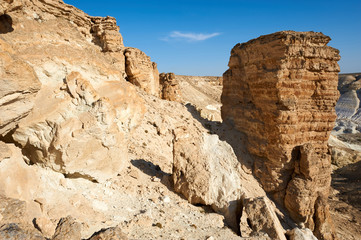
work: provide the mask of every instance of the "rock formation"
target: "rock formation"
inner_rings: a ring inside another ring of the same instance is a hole
[[[127,75],[128,81],[141,88],[146,92],[155,96],[159,96],[159,73],[157,69],[157,64],[151,61],[149,57],[143,52],[138,49],[134,48],[126,48],[125,53],[126,68],[125,69]]]
[[[49,91],[45,88],[41,90],[37,98],[36,105],[39,108],[26,118],[13,135],[14,140],[22,146],[31,163],[50,167],[54,170],[72,176],[83,176],[92,180],[103,181],[119,173],[127,160],[127,144],[124,135],[127,131],[123,130],[129,119],[122,116],[131,106],[131,102],[137,98],[136,93],[123,82],[103,82],[103,86],[97,91],[78,72],[73,72],[67,76],[62,90],[58,91],[55,98],[50,97]],[[108,89],[114,89],[111,96]]]
[[[224,74],[222,101],[222,118],[232,120],[238,130],[246,134],[248,142],[248,150],[254,157],[254,173],[259,179],[266,191],[270,193],[278,203],[284,205],[296,222],[303,222],[323,239],[333,239],[331,223],[329,219],[315,220],[318,212],[322,212],[327,216],[327,200],[331,178],[331,166],[327,143],[336,118],[334,107],[338,98],[337,81],[339,51],[326,45],[331,39],[321,33],[285,31],[259,37],[246,43],[236,45],[232,50],[228,69]],[[323,204],[317,204],[320,200]]]
[[[171,101],[175,101],[179,102],[181,101],[180,90],[178,81],[175,76],[174,73],[162,73],[159,75],[160,87],[160,97],[163,99]]]
[[[335,134],[351,133],[357,133],[361,132],[361,110],[360,106],[361,100],[361,74],[359,75],[341,75],[339,78],[339,84],[338,89],[340,92],[340,97],[337,103],[336,108],[337,119],[336,124],[334,131]]]
[[[109,16],[105,18],[101,17],[92,17],[91,20],[93,22],[92,27],[91,29],[94,34],[96,38],[96,43],[100,45],[102,48],[104,52],[118,52],[122,50],[124,46],[123,44],[123,40],[121,35],[119,32],[119,28],[116,24],[116,22],[115,18]]]
[[[34,98],[36,94],[39,90],[41,85],[32,67],[21,59],[13,55],[14,51],[11,46],[1,39],[0,40],[0,83],[1,87],[0,92],[0,135],[5,135],[18,124],[19,120],[25,117],[32,110]]]

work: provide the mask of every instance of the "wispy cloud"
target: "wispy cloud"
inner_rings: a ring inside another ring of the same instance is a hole
[[[216,33],[207,34],[201,33],[184,33],[177,31],[172,31],[167,37],[160,39],[164,41],[177,40],[184,40],[190,42],[203,41],[217,36],[221,34],[221,33],[216,32]]]

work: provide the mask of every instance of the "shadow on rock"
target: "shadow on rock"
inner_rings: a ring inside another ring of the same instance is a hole
[[[135,160],[131,160],[132,165],[151,177],[155,177],[154,178],[156,182],[156,179],[160,179],[160,182],[164,185],[171,191],[176,193],[174,190],[173,183],[171,175],[163,171],[159,166],[160,165],[156,165],[149,161],[147,161],[143,159],[137,159]],[[177,195],[182,196],[182,198],[184,198],[183,196],[177,193]]]
[[[13,26],[12,28],[13,22],[11,16],[7,15],[8,14],[4,14],[0,16],[0,34],[4,34],[14,31]]]
[[[347,202],[357,209],[361,210],[361,161],[354,163],[338,169],[333,173],[332,178],[332,187],[336,189],[340,192],[339,196],[342,200]]]
[[[219,139],[228,143],[232,148],[239,162],[241,163],[243,170],[248,173],[252,173],[253,162],[252,158],[248,152],[247,147],[246,135],[242,133],[235,129],[234,124],[229,120],[222,122],[215,121],[211,121],[202,117],[195,107],[189,103],[185,105],[192,116],[202,124],[204,128],[208,130],[210,134],[214,134],[218,135]]]

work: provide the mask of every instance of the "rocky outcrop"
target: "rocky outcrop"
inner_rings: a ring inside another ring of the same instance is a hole
[[[5,135],[17,125],[22,118],[26,117],[33,107],[34,98],[41,87],[41,84],[36,75],[32,67],[21,59],[15,56],[14,55],[14,51],[11,46],[1,39],[0,40],[0,87],[1,85],[0,94],[0,135]]]
[[[143,52],[138,49],[134,48],[125,48],[125,69],[127,76],[127,80],[142,89],[146,92],[155,96],[159,96],[159,73],[157,68],[157,64],[151,61],[149,57]]]
[[[303,222],[322,239],[331,239],[332,227],[326,224],[321,227],[314,221],[316,213],[320,211],[327,212],[327,200],[331,178],[331,170],[330,157],[327,144],[336,116],[334,108],[338,97],[337,86],[337,75],[339,68],[337,62],[340,58],[337,50],[326,45],[331,39],[321,33],[285,31],[259,37],[246,43],[236,45],[232,50],[228,70],[223,74],[222,113],[223,120],[229,119],[234,122],[237,129],[246,134],[248,141],[248,151],[255,157],[254,173],[259,179],[266,191],[272,194],[275,200],[286,207],[296,222]],[[315,203],[317,199],[324,199],[325,205]]]
[[[116,19],[108,16],[109,17],[102,18],[104,17],[92,17],[91,20],[93,24],[91,29],[94,34],[96,37],[97,42],[102,48],[104,52],[118,52],[122,50],[124,48],[123,41],[121,34],[119,32],[119,28],[116,24]]]
[[[178,81],[175,76],[174,73],[162,73],[159,75],[160,89],[160,97],[163,99],[171,101],[175,101],[180,102],[181,100],[181,95],[179,86]]]
[[[142,108],[141,101],[133,105],[138,95],[124,82],[106,82],[96,91],[91,84],[78,73],[74,72],[67,76],[63,90],[58,90],[43,88],[38,95],[36,103],[38,109],[26,118],[13,135],[14,140],[22,146],[31,163],[49,167],[56,171],[75,177],[83,177],[98,181],[103,181],[116,175],[121,171],[127,159],[127,144],[124,135],[134,125],[133,121],[138,117],[128,113],[135,110],[136,114],[142,115]],[[56,97],[51,97],[54,92]],[[109,88],[114,92],[108,92]]]

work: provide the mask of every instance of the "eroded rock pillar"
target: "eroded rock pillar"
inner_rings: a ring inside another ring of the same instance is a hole
[[[338,50],[326,45],[331,39],[321,33],[285,31],[263,36],[242,44],[238,44],[232,49],[229,64],[229,69],[223,74],[222,111],[222,118],[232,120],[238,130],[246,134],[248,141],[247,149],[254,157],[254,173],[258,178],[266,191],[271,194],[278,203],[286,207],[295,221],[305,223],[306,227],[311,228],[320,239],[333,239],[333,235],[324,231],[332,231],[332,225],[329,219],[327,200],[331,178],[331,166],[327,143],[328,139],[336,118],[335,105],[339,95],[337,89],[339,67],[337,62],[340,58]],[[322,217],[317,217],[322,213]]]

